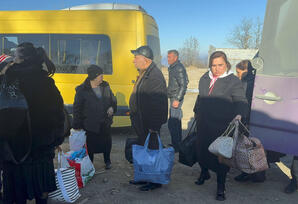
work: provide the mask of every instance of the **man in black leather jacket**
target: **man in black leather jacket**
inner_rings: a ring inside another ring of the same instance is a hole
[[[175,149],[175,153],[179,151],[179,145],[181,141],[182,135],[181,118],[182,120],[182,109],[181,109],[183,102],[184,96],[186,92],[188,81],[188,77],[184,66],[180,63],[179,59],[179,54],[177,50],[169,50],[167,55],[169,67],[168,69],[169,73],[168,92],[168,97],[170,100],[170,116],[168,122],[168,127],[171,135],[172,141],[172,145]]]

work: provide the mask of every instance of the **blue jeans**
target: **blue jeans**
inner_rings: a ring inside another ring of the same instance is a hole
[[[178,108],[173,108],[172,105],[174,99],[170,99],[170,116],[168,122],[168,128],[170,132],[172,141],[172,144],[176,152],[179,151],[179,146],[181,142],[182,138],[182,127],[181,120],[183,115],[181,107],[182,107],[183,101],[184,100],[180,101]]]

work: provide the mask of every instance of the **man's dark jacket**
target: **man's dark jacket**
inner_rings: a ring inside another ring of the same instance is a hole
[[[182,101],[186,92],[188,81],[188,77],[185,68],[182,63],[181,64],[179,60],[169,66],[168,70],[169,72],[168,94],[168,98],[174,99],[180,101]]]
[[[107,125],[112,125],[112,118],[107,116],[107,111],[109,107],[113,107],[115,113],[117,110],[117,102],[116,98],[112,92],[108,83],[109,82],[103,81],[99,86],[101,90],[102,96],[100,100],[92,89],[90,84],[90,80],[87,78],[84,83],[76,88],[76,92],[74,104],[73,108],[74,118],[72,126],[75,129],[83,129],[95,133],[100,133],[100,125],[104,122],[109,124]]]
[[[129,107],[135,111],[131,113],[133,118],[136,114],[138,119],[141,123],[145,132],[150,129],[158,131],[160,130],[162,124],[166,123],[168,115],[168,102],[167,95],[166,82],[160,70],[152,61],[152,64],[148,67],[141,80],[138,84],[136,88],[136,94],[131,96],[131,100],[136,100],[136,103],[130,103],[130,105],[135,104],[137,107]],[[145,138],[139,138],[141,142],[140,143],[144,144]],[[140,137],[145,137],[148,135],[137,135]],[[154,148],[157,146],[153,144]]]

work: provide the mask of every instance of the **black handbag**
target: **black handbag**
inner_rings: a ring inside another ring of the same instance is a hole
[[[196,124],[196,120],[194,120],[189,131],[187,135],[182,141],[180,144],[179,153],[179,162],[187,166],[192,167],[196,162],[197,161],[196,156],[196,143],[197,137]]]
[[[133,163],[132,150],[132,146],[133,144],[137,144],[138,140],[137,138],[128,138],[126,139],[125,150],[125,157],[128,162]]]
[[[28,106],[25,96],[21,92],[19,88],[19,84],[18,80],[14,80],[12,83],[8,83],[5,75],[4,74],[0,87],[0,115],[4,118],[0,120],[5,123],[13,123],[16,125],[14,128],[17,133],[18,126],[22,126],[23,122],[27,122],[29,137],[29,146],[27,151],[25,155],[18,161],[16,160],[8,142],[4,140],[2,144],[3,151],[9,155],[4,155],[5,157],[10,159],[13,163],[18,164],[24,162],[31,152],[32,140],[30,117],[29,113]],[[7,118],[12,118],[7,116],[7,114],[11,114],[12,110],[16,117],[16,121],[7,121]],[[19,112],[19,114],[15,113]]]

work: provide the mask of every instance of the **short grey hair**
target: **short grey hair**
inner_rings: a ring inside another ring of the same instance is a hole
[[[178,57],[179,59],[179,52],[177,50],[173,49],[174,50],[170,50],[169,49],[168,54],[172,53]]]

